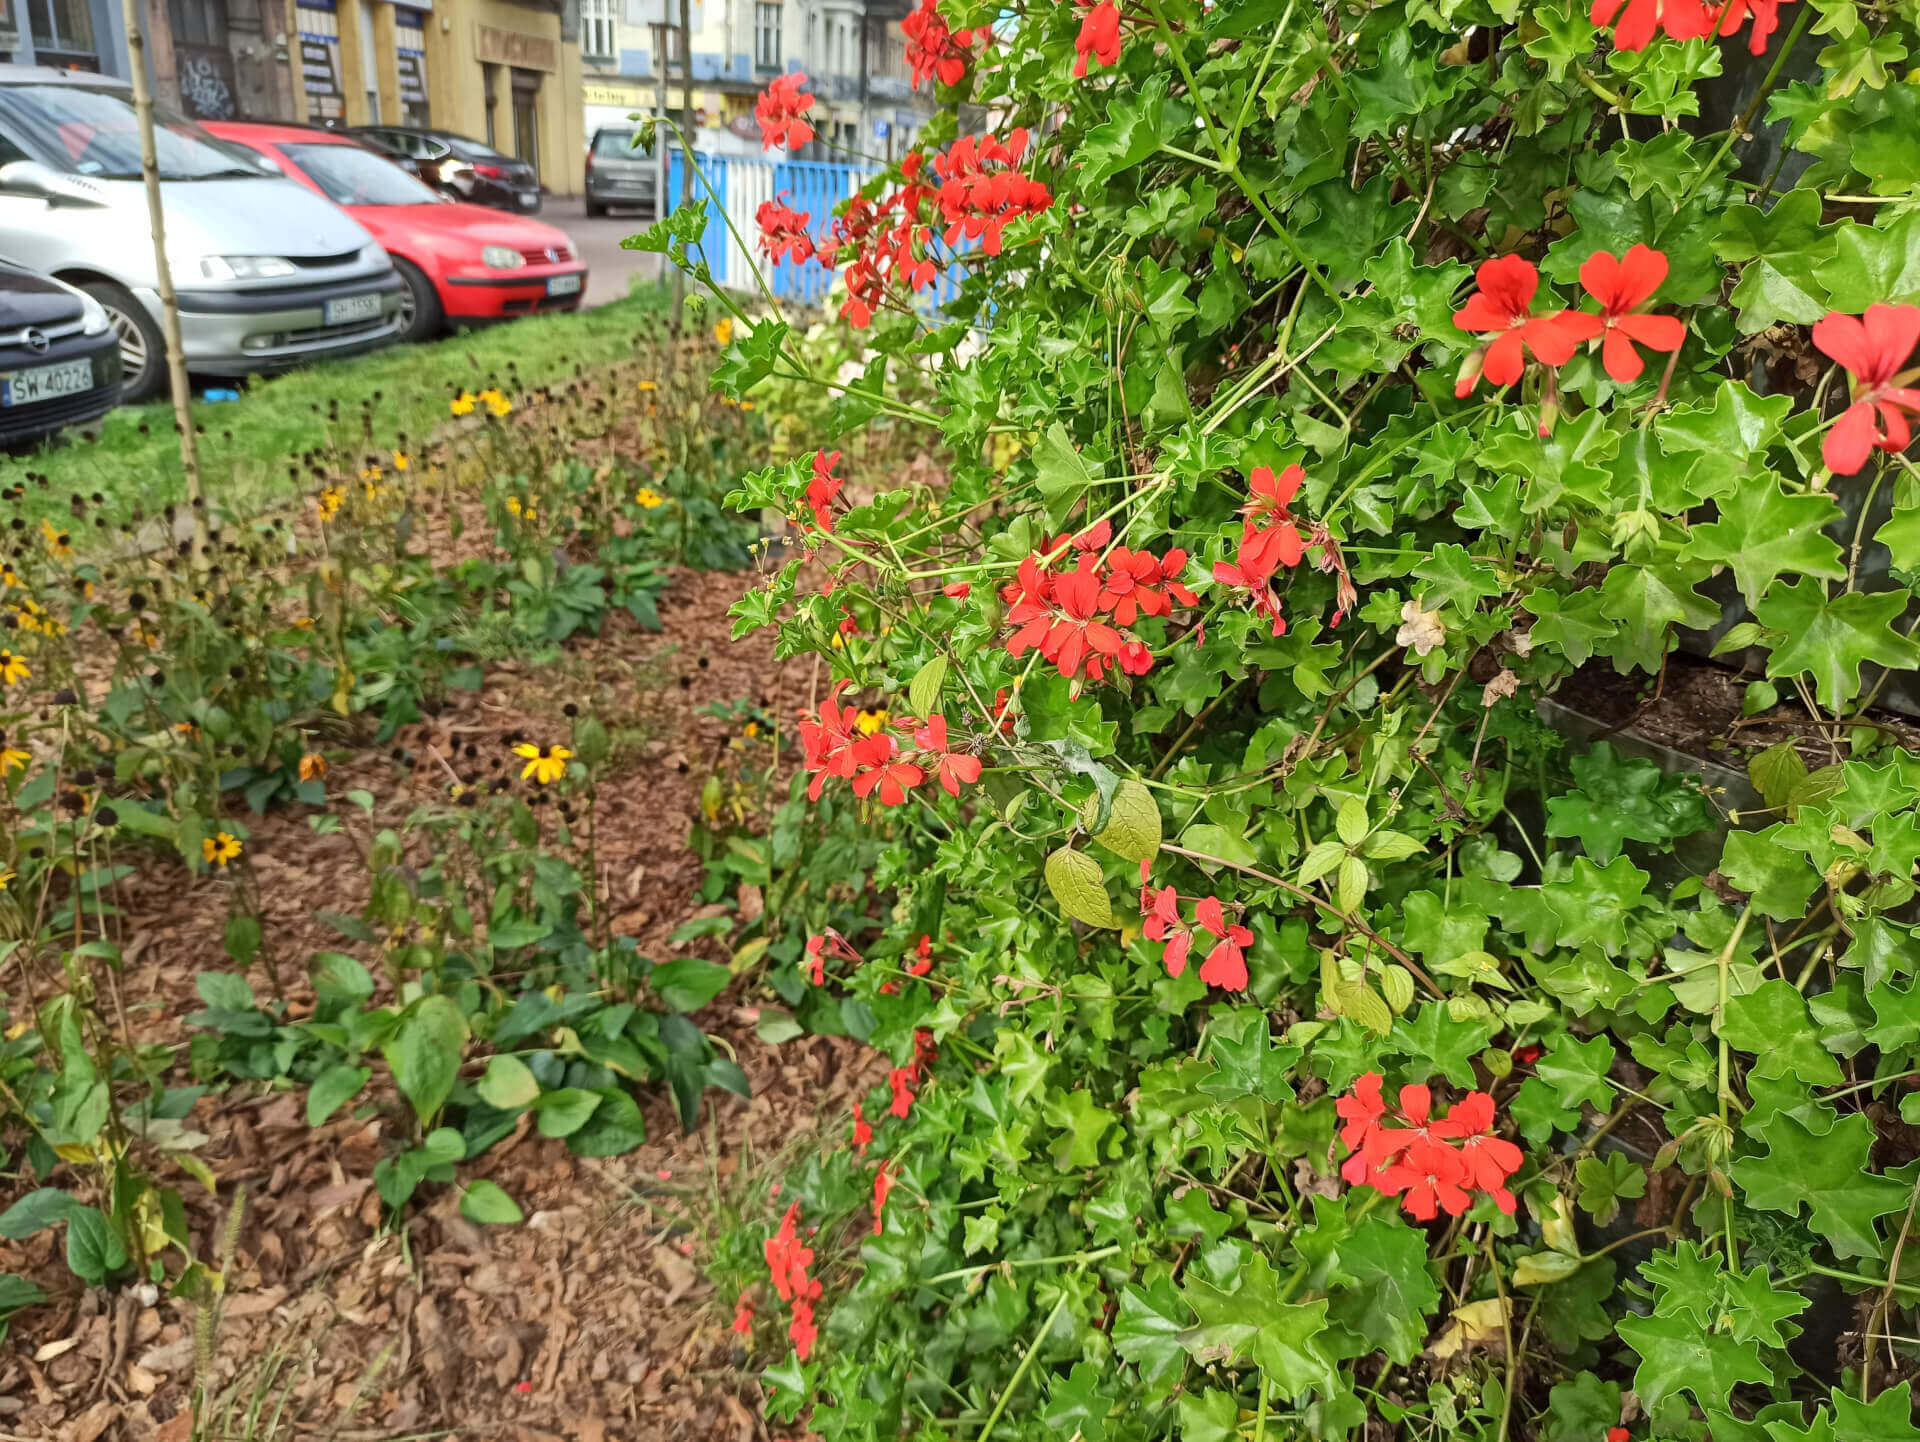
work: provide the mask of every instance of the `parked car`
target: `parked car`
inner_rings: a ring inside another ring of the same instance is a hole
[[[542,203],[542,190],[536,170],[530,163],[503,153],[482,142],[450,132],[422,128],[389,126],[349,127],[341,133],[352,135],[385,153],[413,160],[420,178],[436,190],[456,200],[524,214],[538,213]]]
[[[586,157],[585,211],[589,217],[603,216],[614,207],[639,209],[650,218],[659,218],[659,161],[634,147],[636,131],[632,126],[602,126],[594,132]]]
[[[284,368],[313,359],[367,350],[391,342],[400,331],[404,287],[386,254],[361,225],[310,190],[260,164],[245,162],[190,121],[156,106],[158,159],[170,270],[178,298],[185,362],[194,373],[228,375]],[[0,255],[74,284],[103,306],[120,340],[123,400],[143,399],[162,388],[166,367],[157,276],[131,91],[121,83],[87,73],[0,65]]]
[[[0,261],[0,444],[10,445],[98,418],[114,406],[120,394],[121,362],[118,339],[104,307],[83,291],[27,269]]]
[[[573,310],[581,304],[588,272],[567,234],[544,222],[445,199],[347,135],[309,127],[210,121],[206,130],[252,155],[273,163],[287,175],[339,205],[378,239],[391,257],[408,291],[402,310],[408,339],[428,339],[449,324],[469,324],[552,310]]]

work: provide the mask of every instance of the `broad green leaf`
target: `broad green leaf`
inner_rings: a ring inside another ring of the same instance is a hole
[[[436,1115],[450,1094],[461,1065],[469,1032],[466,1021],[457,1003],[448,995],[432,994],[418,999],[404,1014],[391,1041],[383,1049],[400,1091],[407,1097],[423,1125]]]
[[[371,1067],[336,1064],[317,1076],[312,1083],[307,1096],[306,1113],[309,1126],[318,1127],[360,1092],[371,1076]]]
[[[1785,677],[1812,674],[1820,705],[1837,712],[1859,694],[1861,665],[1871,662],[1900,669],[1920,664],[1920,645],[1893,628],[1909,600],[1904,592],[1847,592],[1829,600],[1824,585],[1809,576],[1788,585],[1778,584],[1753,608],[1761,623],[1780,638],[1766,666],[1769,677]]]
[[[1789,495],[1769,476],[1749,477],[1719,500],[1720,519],[1694,527],[1683,555],[1691,559],[1729,567],[1749,605],[1758,602],[1779,575],[1839,578],[1847,574],[1838,543],[1824,530],[1841,517],[1838,505],[1829,493]]]
[[[1121,780],[1113,791],[1106,827],[1091,836],[1094,842],[1128,861],[1149,860],[1157,854],[1162,838],[1162,817],[1151,791],[1139,780],[1129,777]],[[1092,797],[1088,803],[1090,812],[1096,807],[1097,797]]]
[[[503,1053],[490,1058],[486,1072],[475,1088],[487,1104],[499,1111],[514,1112],[533,1104],[542,1092],[539,1083],[525,1063],[515,1056]]]
[[[1083,853],[1064,846],[1049,854],[1044,869],[1045,879],[1054,898],[1066,915],[1092,926],[1105,928],[1117,926],[1099,863]]]
[[[491,1180],[476,1179],[468,1183],[460,1198],[459,1209],[461,1215],[470,1221],[482,1224],[517,1224],[523,1220],[523,1212],[510,1195]]]
[[[1812,1226],[1840,1258],[1879,1256],[1883,1246],[1874,1219],[1906,1206],[1912,1188],[1869,1170],[1873,1133],[1867,1118],[1858,1112],[1844,1116],[1828,1135],[1816,1136],[1791,1118],[1782,1114],[1768,1126],[1766,1155],[1744,1157],[1733,1164],[1730,1175],[1750,1206],[1797,1216],[1806,1208]]]
[[[921,667],[909,683],[908,700],[913,716],[928,719],[936,710],[949,665],[947,656],[943,653],[936,655]]]

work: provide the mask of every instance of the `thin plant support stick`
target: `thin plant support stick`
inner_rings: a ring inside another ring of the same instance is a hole
[[[693,198],[693,146],[694,140],[693,109],[691,97],[690,0],[679,0],[679,41],[683,83],[680,128],[684,148],[679,205],[686,206]],[[684,332],[684,308],[686,296],[686,275],[677,265],[674,269],[672,325],[676,334]]]
[[[164,210],[158,171],[153,99],[146,66],[146,51],[139,0],[122,0],[142,167],[160,299],[170,387],[192,529],[191,560],[196,571],[204,567],[208,545],[208,525],[182,340],[177,299],[166,250]]]

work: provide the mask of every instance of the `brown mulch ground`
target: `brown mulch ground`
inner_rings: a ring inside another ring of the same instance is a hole
[[[840,1126],[852,1099],[884,1075],[885,1060],[844,1039],[809,1038],[774,1049],[754,1039],[751,1010],[728,997],[695,1020],[727,1040],[753,1081],[752,1101],[710,1092],[700,1133],[683,1139],[664,1094],[646,1108],[650,1141],[634,1155],[587,1162],[525,1126],[461,1172],[498,1180],[528,1215],[523,1226],[478,1228],[459,1217],[451,1190],[428,1188],[402,1231],[383,1230],[370,1174],[397,1131],[387,1112],[308,1128],[302,1095],[236,1087],[201,1101],[186,1124],[207,1137],[196,1153],[221,1181],[217,1198],[180,1172],[164,1178],[186,1195],[197,1247],[212,1258],[238,1188],[247,1193],[212,1374],[236,1413],[224,1436],[259,1438],[505,1437],[521,1442],[769,1437],[758,1395],[730,1329],[730,1299],[713,1299],[697,1268],[719,1211],[816,1125]],[[360,785],[380,797],[379,822],[394,825],[419,801],[444,794],[447,764],[467,775],[505,752],[507,735],[562,735],[561,704],[591,686],[602,721],[643,737],[601,791],[598,844],[616,929],[657,959],[671,954],[667,936],[700,907],[701,862],[684,846],[703,785],[732,730],[699,708],[747,698],[789,716],[809,699],[811,667],[775,663],[769,634],[732,644],[726,610],[751,577],[679,571],[661,601],[662,635],[613,617],[602,640],[571,648],[557,672],[493,667],[481,692],[456,693],[444,713],[396,738],[405,758],[369,749],[337,763],[327,781],[332,798]],[[0,1268],[29,1275],[51,1300],[18,1318],[0,1350],[0,1437],[185,1441],[194,1364],[194,1311],[143,1288],[108,1294],[80,1286],[66,1270],[56,1229],[19,1244],[0,1242]],[[230,881],[155,864],[128,885],[123,990],[137,1036],[180,1042],[199,970],[220,969]],[[249,822],[263,920],[296,1013],[304,1002],[303,960],[317,950],[355,950],[312,916],[315,907],[353,913],[365,898],[366,871],[350,835],[314,835],[303,816],[275,813]],[[251,1406],[282,1424],[241,1426]],[[250,977],[259,996],[271,991],[264,965]]]

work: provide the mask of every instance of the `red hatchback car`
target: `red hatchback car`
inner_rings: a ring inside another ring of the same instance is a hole
[[[549,224],[470,204],[447,201],[385,157],[350,137],[310,127],[232,122],[206,122],[204,128],[224,141],[272,161],[287,175],[345,208],[389,253],[406,286],[404,340],[423,340],[448,326],[493,321],[537,312],[578,309],[586,289],[587,271],[568,235]]]

